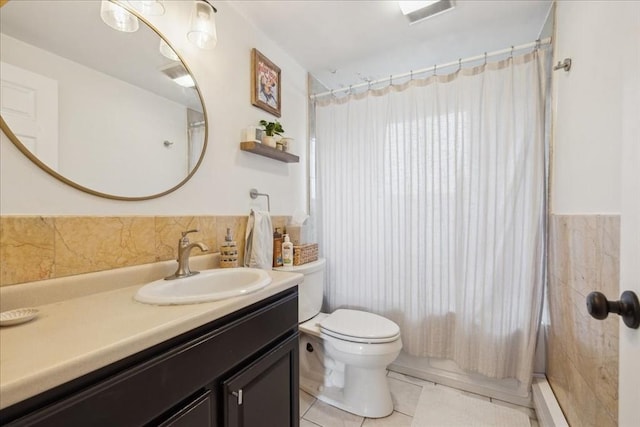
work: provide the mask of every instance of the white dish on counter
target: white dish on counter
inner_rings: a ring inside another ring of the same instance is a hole
[[[35,318],[38,314],[38,310],[33,308],[21,308],[7,311],[0,313],[0,326],[8,326],[15,325],[27,322]]]

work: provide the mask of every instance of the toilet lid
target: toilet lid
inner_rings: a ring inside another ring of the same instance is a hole
[[[381,343],[395,341],[400,335],[400,330],[397,324],[390,320],[376,314],[355,310],[339,309],[320,322],[320,328],[323,333],[337,338],[355,342],[372,343]]]

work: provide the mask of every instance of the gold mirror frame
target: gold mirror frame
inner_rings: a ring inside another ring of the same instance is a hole
[[[200,166],[204,158],[208,143],[208,131],[209,131],[207,110],[202,94],[196,80],[187,64],[182,57],[173,47],[165,37],[148,21],[134,9],[120,3],[118,4],[134,15],[154,32],[171,47],[179,58],[183,66],[192,77],[195,83],[195,88],[202,107],[204,119],[204,140],[201,154],[196,164],[186,177],[176,185],[165,191],[147,196],[143,196],[129,197],[103,193],[81,185],[67,178],[51,168],[36,157],[19,139],[13,132],[3,118],[0,114],[0,129],[19,150],[36,165],[51,176],[68,185],[76,189],[92,195],[114,200],[127,201],[139,201],[159,198],[175,191],[184,185],[193,176]],[[10,0],[0,0],[0,8],[7,4]]]

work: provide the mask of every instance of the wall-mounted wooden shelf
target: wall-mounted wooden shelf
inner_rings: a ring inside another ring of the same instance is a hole
[[[257,142],[253,141],[248,141],[244,142],[241,142],[240,145],[241,150],[249,152],[271,158],[280,161],[287,163],[295,163],[299,162],[299,156],[267,146]]]

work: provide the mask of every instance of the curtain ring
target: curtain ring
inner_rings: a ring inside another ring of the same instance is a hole
[[[348,92],[350,96],[352,93],[352,85],[349,85],[349,89]]]
[[[536,40],[535,50],[539,50],[541,46],[541,40],[539,39]]]
[[[484,55],[484,64],[486,67],[487,63],[487,52],[485,52]]]
[[[436,76],[436,70],[437,66],[438,65],[434,64],[433,71],[433,76]]]
[[[392,75],[390,75],[389,82],[389,86],[392,86],[393,84],[392,79]]]
[[[514,48],[513,44],[511,47],[510,58],[511,59],[513,58]]]
[[[331,96],[335,98],[334,90],[332,89],[330,92]]]
[[[461,69],[462,58],[459,58],[458,65],[458,70],[456,71],[460,71]]]
[[[413,80],[413,70],[410,70],[410,80]]]
[[[371,89],[371,85],[372,83],[370,78],[367,82],[368,86],[368,89],[366,90],[370,91]]]

